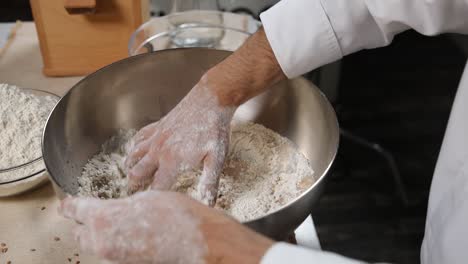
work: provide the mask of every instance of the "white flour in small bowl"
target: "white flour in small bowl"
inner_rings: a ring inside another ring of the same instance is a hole
[[[218,196],[215,207],[225,211],[240,221],[248,221],[264,215],[277,209],[297,197],[306,189],[312,185],[315,181],[310,163],[306,157],[300,153],[292,142],[269,129],[254,123],[233,124],[231,131],[231,141],[229,153],[221,175]],[[83,196],[90,196],[104,198],[116,198],[126,196],[126,189],[127,181],[123,165],[126,156],[132,145],[131,139],[136,131],[121,131],[104,144],[101,152],[90,159],[83,169],[82,175],[79,179],[79,194]],[[195,198],[195,189],[202,170],[181,172],[173,190],[186,193]]]
[[[57,102],[56,98],[49,96],[38,96],[23,90],[15,86],[4,84],[0,84],[0,170],[17,166],[29,162],[42,156],[41,147],[41,142],[42,132],[46,123],[49,114]],[[24,177],[45,167],[42,161],[38,161],[22,169],[0,173],[0,183],[7,182]]]

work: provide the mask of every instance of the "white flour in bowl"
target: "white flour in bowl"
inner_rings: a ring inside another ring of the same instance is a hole
[[[20,165],[41,157],[41,142],[42,132],[46,123],[49,114],[58,100],[50,96],[39,96],[23,91],[15,86],[4,84],[0,84],[0,170]],[[0,183],[14,180],[18,178],[25,177],[28,173],[37,172],[38,169],[44,168],[43,161],[38,161],[29,169],[25,168],[20,171],[11,171],[0,173]]]
[[[315,181],[310,163],[307,158],[300,153],[292,142],[269,129],[257,124],[250,123],[234,124],[231,130],[231,141],[229,153],[221,176],[217,201],[215,207],[224,210],[240,221],[247,221],[264,215],[279,208],[300,195],[303,191],[312,185]],[[91,196],[103,198],[114,198],[126,196],[126,186],[127,182],[124,170],[123,163],[126,155],[131,148],[133,142],[128,142],[136,131],[121,131],[104,144],[100,153],[96,155],[84,166],[82,174],[78,181],[80,185],[79,194],[83,196]],[[202,170],[191,171],[187,171],[180,174],[173,190],[186,193],[195,198],[195,189]]]

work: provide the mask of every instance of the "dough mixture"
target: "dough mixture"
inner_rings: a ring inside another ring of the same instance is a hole
[[[312,169],[310,163],[306,157],[300,153],[292,142],[269,129],[261,125],[252,123],[232,124],[230,148],[220,180],[218,196],[215,207],[225,211],[240,221],[249,221],[275,210],[284,205],[298,196],[315,182]],[[90,159],[83,169],[82,175],[79,179],[79,195],[103,198],[116,198],[126,196],[126,187],[127,181],[124,166],[125,156],[132,148],[132,136],[137,132],[134,130],[122,131],[103,144],[101,152]],[[201,173],[201,169],[182,172],[179,176],[173,190],[186,193],[194,198],[196,185]]]

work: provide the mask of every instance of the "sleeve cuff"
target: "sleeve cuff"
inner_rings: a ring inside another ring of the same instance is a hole
[[[282,0],[274,6],[260,15],[269,43],[283,71],[288,78],[296,77],[321,66],[340,59],[342,55],[339,44],[329,20],[321,4],[320,0]]]
[[[308,249],[298,246],[293,245],[286,243],[281,242],[273,245],[265,254],[259,264],[285,264],[283,263],[294,264],[316,263],[325,264],[362,264],[365,262],[362,262],[347,258],[333,253],[316,250]]]

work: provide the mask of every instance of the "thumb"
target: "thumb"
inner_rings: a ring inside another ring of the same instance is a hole
[[[225,156],[225,152],[221,153],[217,152],[218,153],[209,152],[204,159],[204,165],[202,174],[198,183],[197,190],[197,195],[199,200],[204,203],[212,207],[216,201],[218,189],[219,179],[223,167]]]

